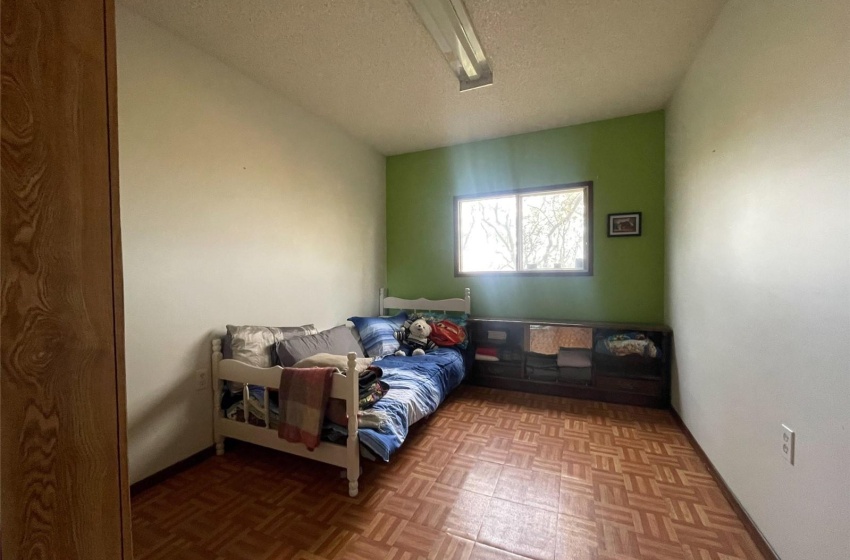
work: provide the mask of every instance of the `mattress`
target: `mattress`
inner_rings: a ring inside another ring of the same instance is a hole
[[[389,391],[376,405],[364,411],[364,416],[377,418],[381,420],[379,429],[361,427],[358,432],[361,444],[387,462],[393,453],[401,447],[411,425],[434,412],[452,390],[460,384],[465,374],[465,365],[462,351],[454,348],[439,348],[423,355],[415,356],[388,356],[374,362],[383,370],[383,379],[389,386]]]

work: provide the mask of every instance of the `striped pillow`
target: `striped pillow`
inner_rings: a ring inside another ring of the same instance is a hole
[[[402,312],[392,317],[351,317],[347,319],[353,323],[358,332],[367,356],[375,358],[393,354],[400,346],[394,335],[396,331],[401,329],[408,316],[406,312]]]

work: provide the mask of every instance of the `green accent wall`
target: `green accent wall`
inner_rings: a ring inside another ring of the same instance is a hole
[[[400,297],[458,297],[466,286],[472,289],[472,311],[474,316],[615,321],[663,322],[665,133],[664,111],[656,112],[388,157],[387,162],[387,273],[389,294]],[[593,180],[593,276],[528,277],[454,277],[454,249],[453,196],[561,184]],[[607,238],[607,214],[634,211],[643,212],[643,231],[641,237]]]

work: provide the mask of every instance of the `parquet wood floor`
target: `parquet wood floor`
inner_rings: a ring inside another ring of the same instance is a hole
[[[718,487],[669,412],[464,386],[454,392],[436,413],[413,428],[407,442],[389,464],[364,464],[358,498],[348,498],[346,481],[335,467],[244,444],[221,457],[212,458],[138,495],[133,502],[134,546],[138,560],[173,559],[223,560],[420,559],[587,559],[726,560],[763,558]]]

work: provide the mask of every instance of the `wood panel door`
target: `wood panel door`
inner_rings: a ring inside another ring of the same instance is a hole
[[[122,289],[118,208],[114,22],[113,0],[2,0],[2,70],[2,164],[0,210],[0,413],[0,479],[3,558],[12,559],[64,559],[107,560],[131,559],[126,461]]]

